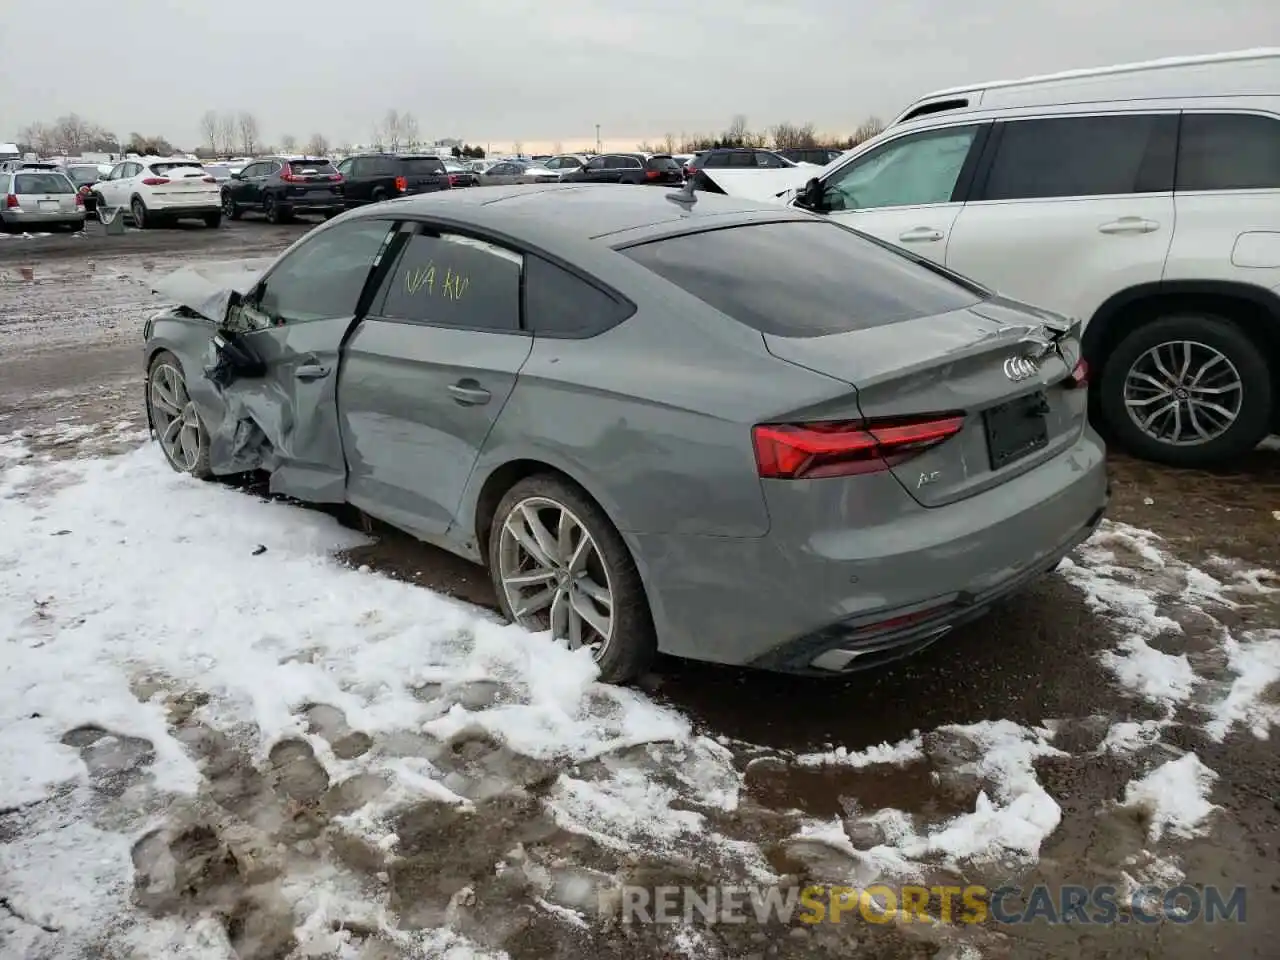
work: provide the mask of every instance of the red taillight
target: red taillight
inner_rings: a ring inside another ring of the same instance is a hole
[[[448,178],[449,186],[453,187],[457,186],[458,180],[458,176],[450,174]]]
[[[167,184],[171,182],[168,178],[160,177],[149,177],[142,180],[142,184],[150,186],[155,186]]]
[[[211,176],[205,176],[202,178],[202,182],[209,183],[217,183],[216,177]]]
[[[925,419],[756,425],[753,429],[753,440],[759,476],[772,479],[805,479],[852,475],[882,471],[947,439],[960,431],[964,423],[963,415],[944,415]]]
[[[661,171],[657,170],[648,170],[645,175],[647,180],[654,180],[658,179],[661,175]]]
[[[340,173],[336,173],[329,176],[328,178],[330,182],[339,183],[343,182],[345,177]]]
[[[1087,362],[1081,358],[1077,363],[1066,381],[1064,381],[1064,385],[1069,388],[1074,389],[1088,387],[1089,369]]]
[[[16,195],[12,194],[8,194],[5,199],[5,205],[6,209],[19,208],[19,203]]]
[[[396,176],[394,183],[396,191],[405,192],[407,189],[407,181],[405,177],[401,176]]]

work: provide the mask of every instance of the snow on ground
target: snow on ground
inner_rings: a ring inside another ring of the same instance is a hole
[[[0,931],[39,956],[55,936],[61,949],[115,949],[132,956],[230,957],[249,928],[262,943],[345,956],[359,937],[378,937],[412,955],[482,955],[471,940],[494,931],[467,924],[477,901],[515,895],[566,930],[588,925],[637,860],[704,865],[717,880],[776,880],[763,850],[769,837],[827,882],[860,884],[920,877],[968,863],[1033,864],[1063,813],[1037,776],[1035,763],[1072,758],[1055,744],[1057,720],[1030,727],[1003,720],[940,727],[892,744],[798,755],[763,751],[741,770],[742,749],[701,736],[682,715],[636,691],[600,685],[589,659],[499,622],[487,612],[340,562],[333,555],[363,540],[327,516],[173,474],[151,445],[109,458],[66,460],[32,450],[137,438],[137,424],[124,421],[91,436],[63,423],[52,436],[0,436],[0,770],[0,868],[10,919],[0,913]],[[1265,590],[1270,573],[1228,569],[1219,578],[1177,562],[1154,534],[1108,523],[1063,571],[1119,633],[1101,659],[1123,689],[1161,708],[1161,720],[1116,719],[1092,755],[1144,755],[1190,710],[1213,740],[1242,729],[1262,738],[1278,718],[1270,692],[1280,674],[1280,631],[1233,636],[1223,627],[1216,651],[1171,651],[1161,641],[1182,631],[1167,602],[1209,610]],[[936,789],[963,797],[956,809],[924,815],[904,805],[847,810],[834,820],[781,810],[762,834],[720,828],[743,810],[744,786],[789,767],[868,774],[920,771]],[[1191,753],[1143,768],[1113,804],[1142,814],[1152,851],[1212,828],[1214,772]],[[1144,859],[1176,879],[1178,862],[1143,851]],[[685,950],[697,932],[675,931],[671,950]]]

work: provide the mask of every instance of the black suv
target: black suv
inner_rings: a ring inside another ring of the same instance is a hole
[[[790,168],[793,164],[772,151],[754,148],[715,148],[698,153],[688,165],[691,173],[704,169],[732,168],[737,169],[769,169]]]
[[[321,214],[330,219],[345,210],[343,177],[328,159],[290,156],[259,158],[248,164],[221,188],[223,214],[231,219],[238,219],[246,212],[261,212],[272,223],[288,222],[295,213]]]
[[[451,188],[450,176],[441,157],[430,155],[420,155],[373,153],[352,156],[342,161],[337,168],[345,180],[345,198],[348,208],[409,195],[433,192]]]
[[[676,186],[683,184],[684,176],[681,166],[669,155],[652,155],[640,153],[602,155],[591,158],[586,165],[571,173],[566,173],[563,178],[567,182],[645,184]]]

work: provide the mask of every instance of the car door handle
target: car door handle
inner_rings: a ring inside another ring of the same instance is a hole
[[[491,399],[491,392],[481,387],[475,380],[464,380],[448,386],[448,390],[452,395],[455,401],[461,405],[484,405]]]
[[[934,242],[942,240],[944,236],[944,232],[928,227],[918,227],[901,233],[899,239],[903,242]]]
[[[299,366],[294,373],[297,379],[305,381],[312,381],[326,377],[330,372],[330,368],[317,363],[309,363]]]
[[[1100,225],[1097,230],[1104,234],[1144,234],[1156,231],[1161,227],[1158,222],[1140,217],[1123,217]]]

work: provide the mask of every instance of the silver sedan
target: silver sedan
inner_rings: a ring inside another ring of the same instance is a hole
[[[480,174],[480,186],[492,186],[547,183],[556,183],[560,177],[560,172],[548,168],[542,164],[526,161],[509,160],[497,163]]]

